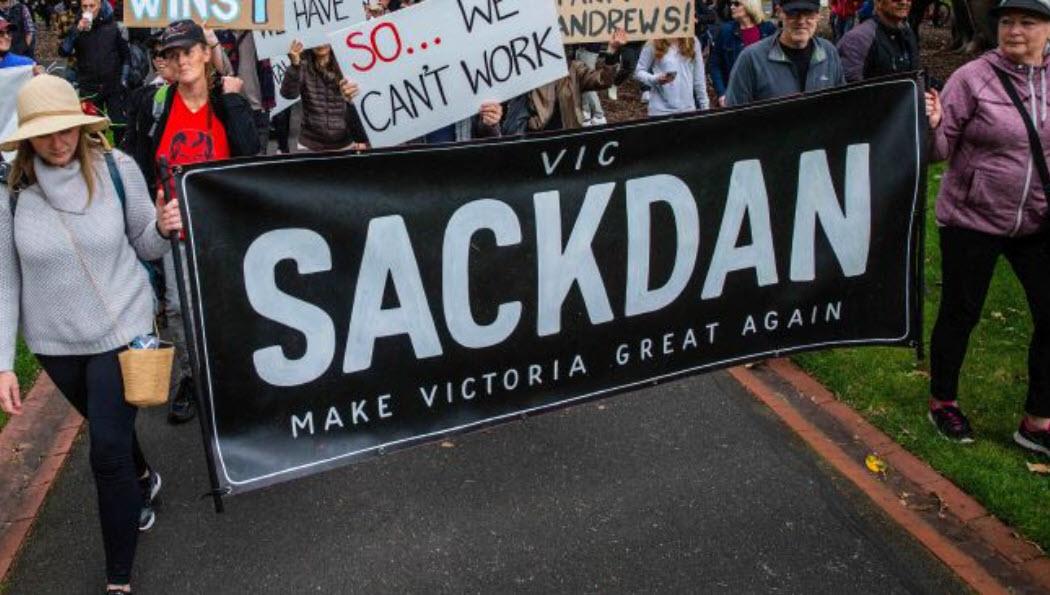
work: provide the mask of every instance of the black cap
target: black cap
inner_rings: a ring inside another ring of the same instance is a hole
[[[780,5],[782,10],[786,13],[791,14],[796,14],[802,12],[819,12],[820,8],[819,0],[787,0]]]
[[[1020,10],[1036,14],[1045,19],[1050,19],[1050,2],[1045,2],[1041,0],[1001,0],[997,5],[990,10],[990,15],[994,18],[998,18],[1005,10]]]
[[[161,34],[159,42],[159,52],[163,53],[170,49],[177,48],[188,48],[199,43],[206,44],[206,40],[202,28],[191,20],[181,20],[170,23]]]

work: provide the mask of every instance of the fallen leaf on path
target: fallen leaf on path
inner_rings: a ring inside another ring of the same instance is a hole
[[[441,442],[440,445],[443,448],[453,448],[455,447],[455,443],[451,441],[446,440],[446,441]]]
[[[881,459],[873,454],[871,454],[866,457],[865,462],[866,467],[873,473],[880,474],[885,474],[888,465]]]
[[[1050,475],[1050,465],[1042,463],[1034,463],[1026,462],[1027,467],[1029,471],[1036,474],[1045,475]]]

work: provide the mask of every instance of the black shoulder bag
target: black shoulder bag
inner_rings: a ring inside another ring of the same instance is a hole
[[[1045,197],[1050,201],[1050,175],[1043,147],[1037,130],[1031,116],[1027,111],[1014,85],[1007,74],[997,68],[993,69],[1001,82],[1007,94],[1020,114],[1026,128],[1029,140],[1029,145],[1035,167],[1040,177]]]

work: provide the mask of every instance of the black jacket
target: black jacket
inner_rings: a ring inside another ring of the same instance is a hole
[[[103,8],[90,30],[81,32],[74,26],[59,48],[59,53],[63,56],[76,58],[77,81],[83,94],[104,92],[109,93],[121,87],[125,65],[130,64],[130,49],[107,3],[103,2]]]
[[[162,108],[158,117],[154,117],[157,94],[162,87],[152,87],[155,91],[141,93],[131,101],[132,116],[130,112],[122,148],[134,158],[144,175],[151,193],[155,193],[157,185],[157,173],[156,154],[170,114],[176,93],[176,86],[167,87]],[[257,155],[261,149],[251,106],[244,96],[239,94],[221,93],[221,87],[212,87],[210,101],[215,111],[215,115],[223,125],[232,157],[244,157]]]

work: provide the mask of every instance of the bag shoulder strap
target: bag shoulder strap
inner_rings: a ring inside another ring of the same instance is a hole
[[[1029,142],[1029,147],[1032,154],[1033,162],[1041,179],[1045,195],[1050,197],[1050,175],[1043,147],[1037,130],[1031,116],[1025,108],[1016,88],[1007,74],[997,68],[992,68],[1001,82],[1007,94],[1020,114],[1027,131]]]
[[[111,150],[106,150],[103,154],[111,180],[114,186],[120,201],[122,214],[125,226],[125,233],[130,231],[127,222],[126,202],[127,202],[125,187],[114,156]]]
[[[153,93],[153,98],[151,114],[151,125],[148,135],[152,140],[156,133],[165,108],[170,89],[170,85],[164,83]]]
[[[22,183],[9,191],[9,209],[13,220],[16,211],[18,198],[22,188]],[[0,159],[0,185],[7,185],[11,168],[11,164]]]
[[[114,157],[112,151],[105,151],[104,156],[110,176],[122,205],[123,208],[126,203],[126,193],[122,178],[119,171],[118,166]]]

